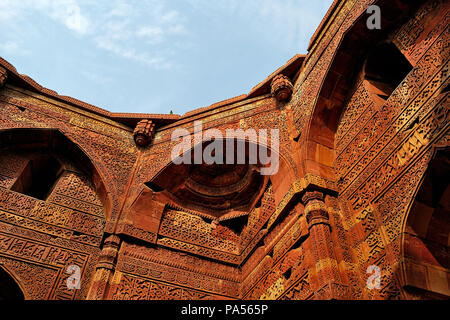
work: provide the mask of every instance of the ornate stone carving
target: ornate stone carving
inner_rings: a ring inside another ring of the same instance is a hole
[[[119,121],[108,112],[67,97],[57,97],[49,90],[41,87],[0,58],[0,259],[0,263],[15,276],[28,299],[397,299],[405,297],[398,272],[402,258],[424,253],[406,233],[422,232],[445,242],[442,252],[448,251],[448,220],[439,220],[439,209],[425,204],[413,211],[419,215],[408,221],[408,209],[417,205],[413,200],[428,168],[432,167],[433,151],[440,152],[449,146],[449,96],[448,92],[450,45],[447,29],[450,21],[450,9],[445,0],[430,0],[392,28],[388,36],[413,67],[388,97],[377,97],[372,84],[360,77],[362,68],[350,58],[355,51],[363,59],[366,53],[357,40],[363,15],[374,0],[342,0],[335,2],[332,19],[319,28],[301,68],[289,65],[278,70],[257,88],[253,96],[243,96],[186,114],[176,123],[170,115],[155,116],[127,114]],[[183,172],[179,166],[171,167],[171,151],[176,144],[171,138],[173,131],[182,128],[193,134],[195,121],[201,119],[205,130],[280,129],[280,172],[261,183],[259,172],[235,167],[197,166]],[[42,145],[38,132],[43,136],[63,135],[66,140],[53,140],[45,146],[69,152],[76,164],[66,165],[43,199],[27,195],[24,186],[35,148]],[[381,268],[381,287],[376,291],[367,289],[367,268],[374,265]],[[81,290],[67,290],[69,266],[79,267],[82,277]],[[408,279],[423,289],[430,286],[417,270],[423,266],[406,266]],[[378,1],[385,13],[403,11],[394,10],[399,1]],[[131,136],[128,124],[143,118]],[[441,256],[433,257],[426,250],[428,260],[442,261]],[[435,278],[431,288],[447,284]],[[12,86],[5,86],[8,74]],[[296,74],[295,88],[290,83]]]
[[[291,98],[293,90],[293,86],[292,83],[289,78],[281,74],[278,74],[272,81],[271,88],[271,92],[274,97],[280,102],[285,102],[287,101]]]
[[[104,243],[102,251],[99,259],[99,263],[97,267],[98,268],[102,268],[110,270],[114,270],[120,243],[120,238],[116,235],[111,235],[106,238],[106,239]]]
[[[141,120],[137,125],[133,133],[135,142],[139,147],[144,147],[148,146],[151,142],[154,136],[155,132],[155,124],[150,120]]]
[[[312,192],[306,192],[302,199],[302,200],[305,205],[305,214],[308,224],[310,228],[316,224],[329,224],[329,215],[326,206],[324,202],[324,195],[320,192],[314,191]]]
[[[8,75],[7,71],[5,70],[7,69],[5,69],[0,66],[0,89],[4,85],[7,79]]]

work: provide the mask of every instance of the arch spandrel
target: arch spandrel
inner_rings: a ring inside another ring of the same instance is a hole
[[[93,164],[80,148],[57,130],[41,129],[21,129],[0,130],[1,157],[16,155],[16,163],[1,161],[1,173],[12,177],[11,183],[3,184],[0,190],[0,211],[1,215],[0,230],[0,262],[19,276],[21,284],[26,287],[24,291],[27,299],[72,299],[85,297],[89,288],[86,284],[93,278],[94,264],[100,253],[100,246],[105,229],[106,221],[105,208],[108,201],[103,183]],[[35,194],[28,194],[27,188],[19,187],[39,177],[30,173],[33,169],[38,170],[53,169],[44,165],[37,165],[43,155],[52,156],[53,160],[47,163],[54,166],[56,162],[60,166],[51,185],[43,186],[49,189],[41,194],[41,198],[35,198]],[[70,290],[65,282],[70,275],[66,275],[69,267],[76,268],[80,279],[84,284],[79,290]]]

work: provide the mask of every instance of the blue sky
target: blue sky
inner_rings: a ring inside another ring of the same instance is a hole
[[[165,113],[173,112],[179,114],[248,92],[257,84],[297,53],[306,53],[309,40],[331,4],[332,0],[104,0],[0,0],[0,55],[14,65],[20,73],[27,74],[43,86],[114,112]]]

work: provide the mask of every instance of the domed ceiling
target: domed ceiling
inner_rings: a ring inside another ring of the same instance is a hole
[[[250,164],[246,154],[246,164],[185,164],[177,165],[172,163],[146,185],[155,191],[163,194],[174,204],[189,209],[194,213],[222,221],[247,214],[251,211],[259,199],[268,181],[268,177],[261,175],[260,170],[261,166],[257,164]]]

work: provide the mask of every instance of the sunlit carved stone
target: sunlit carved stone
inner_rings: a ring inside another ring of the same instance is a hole
[[[115,260],[117,256],[120,239],[117,235],[111,235],[106,238],[104,244],[100,257],[99,262],[99,268],[112,269],[114,269],[114,266]]]
[[[308,192],[303,196],[302,200],[305,205],[305,215],[309,226],[311,227],[316,224],[329,224],[329,217],[326,206],[324,202],[324,195],[320,192],[314,191],[312,192]]]
[[[134,131],[134,139],[136,143],[139,147],[145,147],[150,144],[153,138],[155,130],[155,125],[149,120],[141,120],[137,125]]]
[[[279,74],[272,80],[271,91],[272,94],[278,101],[283,102],[287,101],[291,98],[293,90],[293,86],[289,78],[281,74]]]
[[[182,115],[121,113],[108,111],[42,87],[0,57],[0,165],[0,300],[228,300],[347,300],[448,299],[450,295],[449,269],[450,145],[447,78],[449,7],[444,0],[410,1],[378,1],[383,14],[383,32],[367,31],[367,7],[370,1],[337,0],[309,44],[308,55],[296,55],[248,93]],[[180,91],[173,76],[173,89],[155,92],[163,98]],[[268,176],[262,174],[272,165],[275,160],[279,170]],[[132,93],[124,89],[123,96],[132,107]],[[183,140],[174,139],[181,128]]]

